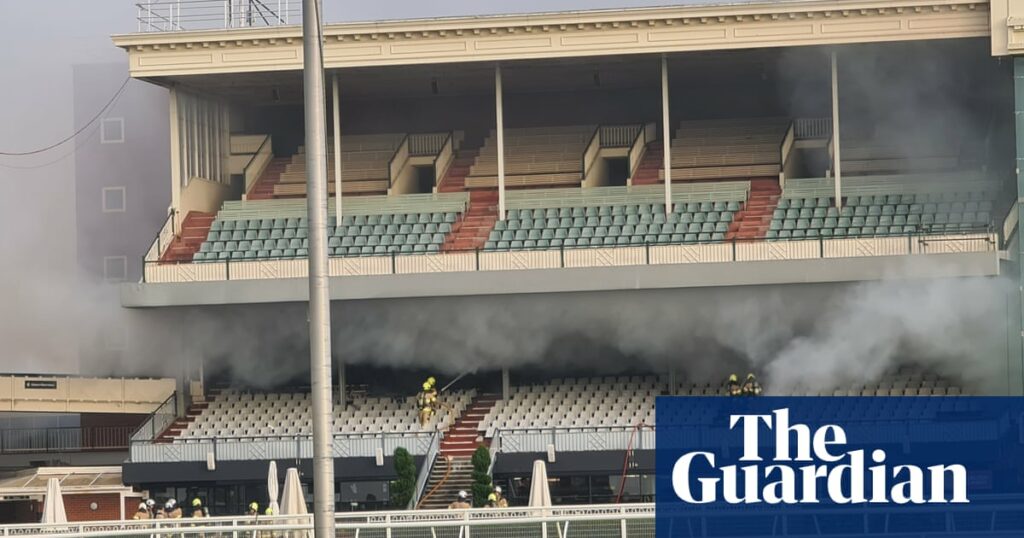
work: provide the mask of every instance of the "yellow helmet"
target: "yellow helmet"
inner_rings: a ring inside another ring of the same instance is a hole
[[[422,387],[424,391],[429,390],[431,386],[429,382],[424,382],[422,386]]]
[[[251,502],[249,506],[250,511],[255,512],[259,511],[258,510],[258,503],[256,502]]]
[[[750,380],[755,379],[755,375],[752,373],[748,373],[747,375],[747,379]]]
[[[192,502],[192,506],[194,507],[198,507],[202,505],[201,500],[198,498],[194,498]]]
[[[488,495],[488,501],[489,501],[493,502],[497,500],[497,497],[495,493],[492,493]]]
[[[735,382],[738,381],[738,378],[736,374],[731,374],[729,377],[729,381],[731,382]]]

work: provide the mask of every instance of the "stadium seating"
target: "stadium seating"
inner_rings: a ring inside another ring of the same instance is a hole
[[[859,178],[844,180],[845,199],[841,210],[835,207],[835,199],[827,194],[828,187],[808,190],[807,185],[815,180],[800,180],[792,182],[795,186],[792,190],[789,185],[775,210],[766,236],[768,240],[828,237],[865,237],[902,235],[922,233],[955,233],[987,230],[992,226],[994,203],[998,198],[998,187],[984,181],[968,182],[924,182],[912,176],[890,176],[876,181],[866,182]]]
[[[906,144],[882,144],[870,139],[842,138],[842,169],[844,173],[860,175],[881,174],[899,174],[915,172],[935,172],[955,170],[960,164],[959,155],[960,151],[959,142],[955,133],[951,133],[947,136],[935,138],[945,143],[941,145],[933,143],[930,147],[910,147]]]
[[[681,122],[673,136],[671,151],[672,177],[674,181],[761,177],[777,177],[781,169],[781,146],[791,122],[788,118],[750,118],[744,119],[710,120],[694,120]],[[660,177],[665,177],[662,170]]]
[[[216,396],[209,405],[182,433],[176,441],[187,442],[191,439],[207,439],[215,436],[219,440],[229,440],[233,438],[278,437],[311,434],[310,404],[309,393],[254,393],[227,389]],[[358,397],[344,411],[335,403],[333,414],[333,429],[335,433],[357,434],[395,433],[442,430],[448,427],[472,400],[475,390],[450,392],[440,395],[441,409],[423,429],[418,421],[414,396],[404,398]]]
[[[509,187],[579,185],[582,180],[583,166],[583,154],[597,127],[593,125],[577,126],[518,128],[506,128],[504,132],[505,164],[505,185]],[[497,185],[497,147],[495,134],[492,130],[471,167],[465,183],[468,188],[493,187]]]
[[[365,196],[344,202],[344,214],[339,224],[333,215],[328,221],[329,247],[331,256],[367,256],[437,252],[465,209],[468,199],[467,193],[447,193],[434,195],[408,195],[387,197]],[[306,200],[262,200],[243,202],[231,201],[224,204],[193,261],[200,262],[301,258],[308,255],[308,241],[306,234]]]
[[[653,376],[639,377],[614,377],[579,379],[557,379],[541,385],[513,387],[511,396],[508,401],[499,401],[477,427],[487,437],[492,437],[497,429],[531,429],[555,427],[564,429],[622,427],[653,423],[655,397],[664,393],[667,386]]]
[[[648,426],[655,425],[655,397],[667,393],[668,384],[654,376],[635,377],[620,377],[556,379],[543,384],[512,387],[510,400],[498,402],[479,424],[478,429],[486,437],[493,437],[498,430],[531,430],[551,428],[568,431],[581,430],[619,429],[643,424]],[[879,382],[847,389],[799,390],[792,395],[821,396],[955,396],[964,394],[961,388],[936,375],[917,368],[904,366],[886,375]],[[682,382],[675,393],[684,396],[724,396],[728,394],[724,384]]]
[[[405,134],[390,134],[360,135],[345,135],[341,137],[342,167],[342,187],[344,193],[385,193],[390,185],[389,163]],[[273,192],[275,196],[306,196],[306,159],[304,148],[300,147],[282,172]],[[328,177],[334,177],[333,143],[328,140]],[[329,182],[328,189],[333,192],[333,182]]]
[[[681,186],[674,194],[674,212],[665,215],[663,191],[656,187],[606,187],[586,189],[546,189],[509,193],[507,219],[496,223],[484,246],[485,250],[522,250],[588,247],[604,247],[655,244],[713,242],[725,240],[737,212],[741,210],[749,192],[749,182],[719,182]]]

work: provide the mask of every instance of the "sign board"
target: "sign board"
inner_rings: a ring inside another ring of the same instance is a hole
[[[57,380],[24,380],[24,389],[57,389]]]

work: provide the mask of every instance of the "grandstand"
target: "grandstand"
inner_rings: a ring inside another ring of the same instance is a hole
[[[1009,115],[1000,113],[1013,99],[1007,64],[991,59],[993,3],[968,0],[892,0],[894,9],[859,0],[843,0],[843,10],[817,2],[772,2],[326,25],[324,45],[326,76],[338,79],[337,105],[329,102],[327,241],[337,363],[331,430],[336,510],[442,509],[473,482],[472,454],[483,446],[492,458],[487,473],[517,507],[527,503],[533,461],[546,461],[555,505],[591,504],[572,517],[614,522],[613,535],[651,537],[658,396],[722,397],[729,370],[761,365],[768,394],[777,394],[764,355],[824,333],[842,343],[876,336],[841,314],[879,280],[927,290],[1019,278],[1020,249]],[[123,483],[157,498],[202,497],[215,514],[241,514],[250,499],[264,499],[269,462],[308,472],[313,449],[309,387],[303,386],[309,226],[297,27],[176,29],[149,18],[136,34],[113,37],[128,55],[130,76],[170,88],[172,207],[144,256],[143,281],[120,286],[121,301],[176,338],[171,346],[142,348],[180,371],[172,400],[152,402],[124,445]],[[784,392],[800,396],[915,397],[909,420],[963,411],[935,396],[1024,392],[1018,331],[1019,293],[1002,293],[989,303],[1009,317],[1008,328],[992,322],[971,351],[948,350],[968,370],[958,377],[920,350],[889,326],[877,351],[892,369],[803,386]],[[436,415],[420,424],[415,394],[428,374],[454,384],[442,392]],[[407,449],[417,473],[412,499],[397,503],[395,453]],[[904,306],[924,328],[912,327],[942,343],[931,317],[959,320],[956,304],[940,314]],[[338,515],[342,530],[391,531],[390,511],[382,522]],[[426,511],[446,532],[483,524]],[[881,402],[862,418],[867,429],[897,412]],[[936,74],[935,59],[969,84],[955,84]],[[888,86],[902,98],[886,99],[863,89]],[[831,403],[820,411],[845,416],[850,407]],[[956,126],[924,135],[937,124]]]

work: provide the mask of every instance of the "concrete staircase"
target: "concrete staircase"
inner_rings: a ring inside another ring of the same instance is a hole
[[[171,244],[165,251],[160,260],[163,263],[187,263],[192,261],[194,255],[199,249],[208,234],[209,230],[216,215],[212,213],[206,213],[193,211],[188,213],[182,223],[182,229],[175,237]]]
[[[497,394],[483,394],[477,396],[446,433],[441,443],[439,454],[433,465],[419,508],[426,509],[436,509],[445,508],[456,499],[459,491],[464,490],[471,495],[472,475],[473,469],[471,459],[473,452],[481,445],[489,446],[489,441],[483,438],[478,431],[479,424],[492,408],[499,398]]]
[[[479,149],[468,150],[464,149],[458,151],[457,155],[449,167],[445,175],[438,186],[438,192],[460,192],[465,190],[465,180],[469,173],[470,169],[479,153]]]
[[[259,178],[247,194],[246,199],[251,200],[256,200],[271,199],[275,198],[274,193],[274,186],[279,182],[281,175],[291,161],[291,157],[274,157],[266,167]]]
[[[498,193],[496,189],[470,190],[470,202],[467,210],[453,226],[452,232],[448,234],[442,247],[442,251],[462,251],[479,249],[483,247],[498,218],[497,211]]]
[[[659,175],[663,162],[663,143],[659,140],[649,143],[632,179],[632,185],[643,185],[660,184],[662,181]]]
[[[735,240],[763,240],[769,227],[773,212],[777,206],[782,193],[777,178],[752,178],[750,194],[741,211],[735,216],[734,223],[740,224],[735,234]]]
[[[424,496],[417,507],[419,509],[446,509],[450,503],[456,500],[459,491],[466,491],[471,497],[472,473],[471,456],[454,456],[450,458],[438,454],[433,466],[424,491]]]

